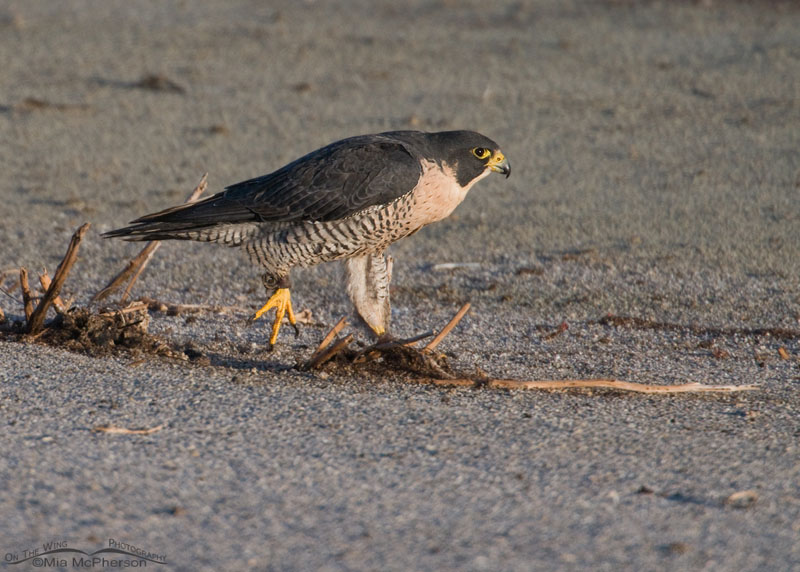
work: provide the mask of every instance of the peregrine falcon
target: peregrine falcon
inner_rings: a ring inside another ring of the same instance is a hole
[[[212,242],[245,249],[251,261],[264,267],[263,283],[270,297],[253,319],[276,307],[269,344],[272,350],[285,315],[297,331],[290,295],[290,270],[296,266],[306,266],[346,258],[347,292],[361,318],[379,338],[388,335],[390,318],[389,287],[391,268],[384,253],[391,243],[410,235],[426,225],[444,219],[460,204],[472,186],[493,171],[509,176],[510,164],[495,142],[474,131],[451,131],[432,133],[413,131],[395,131],[342,139],[310,153],[269,174],[229,186],[221,192],[202,201],[174,207],[136,219],[127,227],[108,232],[103,235],[137,241],[179,239]]]

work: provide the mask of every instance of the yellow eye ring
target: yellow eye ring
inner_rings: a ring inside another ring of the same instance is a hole
[[[490,156],[491,152],[488,148],[477,147],[472,150],[473,155],[479,159],[483,160]]]

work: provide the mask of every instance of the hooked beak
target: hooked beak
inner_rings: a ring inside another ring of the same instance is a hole
[[[503,174],[508,178],[511,171],[510,164],[501,151],[497,151],[488,162],[487,165],[492,171],[497,172]]]

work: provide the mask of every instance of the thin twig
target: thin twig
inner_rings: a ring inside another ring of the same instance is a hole
[[[50,287],[52,282],[45,268],[39,276],[40,285],[45,293]],[[56,296],[53,301],[53,303],[56,308],[58,312],[62,313],[66,312],[68,305],[64,303],[60,296]]]
[[[19,271],[18,266],[13,268],[7,268],[1,271],[0,272],[0,288],[4,288],[4,285],[6,281],[6,277],[10,275],[18,275]],[[14,281],[9,288],[8,293],[14,290],[19,281]]]
[[[324,351],[331,343],[342,329],[347,325],[346,318],[342,317],[331,329],[323,339],[315,351],[312,355],[310,359],[312,359],[317,356],[320,352]]]
[[[90,226],[90,223],[84,223],[72,236],[67,252],[56,270],[53,280],[50,286],[47,290],[28,321],[27,331],[31,334],[37,333],[42,327],[48,308],[59,294],[62,287],[69,273],[77,258],[77,254],[80,243]]]
[[[124,302],[130,294],[131,289],[145,268],[160,245],[160,241],[149,241],[136,257],[129,261],[125,268],[119,273],[101,290],[92,297],[91,302],[101,301],[120,288],[123,283],[129,281],[127,286],[120,300],[120,304]],[[185,204],[191,203],[197,200],[207,187],[207,173],[205,173],[193,191],[186,199]]]
[[[28,277],[28,270],[24,267],[19,268],[19,277],[23,300],[25,317],[27,322],[29,322],[34,311],[33,298],[30,289]]]
[[[345,349],[352,341],[354,337],[352,333],[340,340],[323,352],[307,362],[303,369],[314,369],[321,366],[323,364],[328,361],[338,353]]]
[[[100,301],[105,299],[118,289],[136,273],[145,259],[149,258],[154,251],[159,247],[160,242],[154,241],[148,243],[137,256],[130,260],[124,269],[119,273],[101,290],[94,295],[90,302]]]
[[[470,308],[471,304],[467,301],[458,312],[434,339],[427,344],[423,350],[429,352],[433,351],[439,344],[461,320]]]
[[[419,381],[441,386],[478,387],[486,387],[494,389],[525,389],[558,390],[588,388],[602,388],[633,392],[654,394],[697,393],[752,391],[760,389],[755,385],[707,385],[695,383],[664,385],[651,385],[608,379],[578,380],[549,380],[545,381],[529,380],[497,379],[434,379],[428,378]]]
[[[433,331],[429,331],[406,339],[391,339],[388,341],[380,341],[359,351],[352,359],[353,364],[363,363],[375,359],[381,355],[381,353],[394,348],[405,346],[411,346],[420,340],[428,338],[434,335]]]
[[[159,241],[154,241],[149,243],[140,253],[134,261],[136,264],[136,268],[119,301],[120,304],[124,304],[130,294],[133,287],[144,270],[148,265],[153,256],[160,246],[161,242]]]
[[[19,272],[19,267],[0,271],[0,293],[1,293],[13,301],[17,302],[20,300],[10,293],[20,285]],[[6,277],[11,274],[16,274],[18,279],[12,282],[8,289],[5,287]],[[0,323],[4,322],[5,317],[4,315],[0,317]]]
[[[407,346],[411,346],[417,342],[427,338],[433,337],[434,333],[433,331],[428,331],[400,341],[400,345]]]
[[[393,339],[388,341],[380,342],[368,347],[363,351],[381,350],[388,349],[399,346],[411,346],[415,343],[421,340],[432,337],[435,333],[433,331],[429,331],[409,338],[401,339]]]
[[[93,432],[101,432],[115,434],[124,434],[147,435],[157,432],[163,429],[164,425],[162,424],[151,428],[141,429],[132,429],[108,425],[97,426],[93,428]]]

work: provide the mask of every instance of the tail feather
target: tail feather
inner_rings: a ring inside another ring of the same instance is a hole
[[[205,242],[214,242],[230,246],[239,246],[256,234],[258,227],[253,224],[239,224],[199,226],[193,223],[165,223],[161,222],[151,223],[142,222],[107,232],[101,235],[106,238],[121,238],[127,241],[180,240],[191,240]]]
[[[187,232],[192,231],[193,225],[179,225],[159,223],[154,224],[142,223],[136,223],[125,227],[109,231],[102,234],[103,238],[122,238],[128,241],[141,241],[156,240],[188,238]]]
[[[110,231],[102,235],[107,238],[122,238],[128,241],[145,241],[174,239],[219,242],[236,247],[253,234],[256,228],[254,224],[248,224],[258,220],[254,213],[234,207],[230,202],[225,202],[221,193],[202,201],[173,207],[138,218],[128,226]]]

